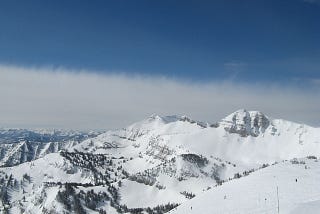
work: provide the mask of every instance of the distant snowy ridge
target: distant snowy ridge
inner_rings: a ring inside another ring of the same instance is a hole
[[[0,166],[11,166],[16,165],[34,160],[47,154],[57,152],[71,147],[79,143],[84,140],[98,135],[100,132],[87,132],[73,131],[57,130],[39,129],[35,130],[19,129],[0,129]]]

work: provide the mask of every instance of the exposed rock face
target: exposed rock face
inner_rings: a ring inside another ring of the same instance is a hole
[[[46,155],[50,153],[55,153],[61,150],[70,148],[75,145],[79,143],[78,141],[56,142],[35,142],[23,141],[23,142],[8,144],[0,144],[0,166],[14,166],[25,162],[29,162],[37,159]]]
[[[224,119],[220,123],[225,129],[227,131],[231,133],[237,133],[244,137],[251,136],[257,137],[260,133],[264,133],[267,128],[269,127],[270,123],[269,119],[262,113],[257,111],[249,111],[242,109],[244,110],[239,110],[231,114]]]

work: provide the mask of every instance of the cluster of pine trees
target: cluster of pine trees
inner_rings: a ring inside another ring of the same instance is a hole
[[[183,191],[184,192],[180,192],[180,194],[184,195],[187,199],[191,199],[195,197],[195,194],[191,192]]]
[[[64,190],[58,192],[56,198],[58,202],[64,205],[64,207],[67,211],[82,214],[86,213],[84,207],[97,211],[102,214],[106,214],[106,211],[98,207],[98,204],[102,202],[109,202],[110,206],[116,209],[118,213],[130,213],[135,214],[148,212],[146,213],[151,214],[161,214],[167,212],[172,209],[178,206],[179,204],[170,203],[163,205],[159,205],[155,207],[151,208],[150,207],[144,208],[129,208],[125,205],[120,205],[120,195],[117,188],[112,185],[108,186],[107,191],[103,192],[96,192],[93,190],[86,191],[80,190],[77,194],[76,188],[78,188],[77,183],[64,183]]]

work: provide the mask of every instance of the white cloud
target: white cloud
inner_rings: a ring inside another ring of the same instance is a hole
[[[314,125],[320,125],[320,92],[317,88],[312,91],[303,91],[289,87],[238,84],[232,82],[197,84],[185,81],[179,81],[158,77],[133,76],[122,74],[110,74],[106,75],[94,74],[88,72],[46,68],[38,69],[0,66],[0,126],[11,127],[46,127],[84,129],[106,129],[123,127],[131,123],[142,119],[154,113],[162,115],[185,114],[195,119],[211,122],[216,122],[228,114],[240,108],[259,110],[274,118],[282,118]]]

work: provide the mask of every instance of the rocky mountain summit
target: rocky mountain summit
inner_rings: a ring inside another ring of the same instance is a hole
[[[248,111],[243,109],[235,112],[231,114],[225,118],[220,123],[225,129],[227,131],[230,133],[235,133],[239,134],[244,137],[251,135],[252,136],[256,137],[260,134],[265,132],[269,127],[270,125],[274,127],[271,123],[267,116],[266,116],[262,113],[258,111]]]

